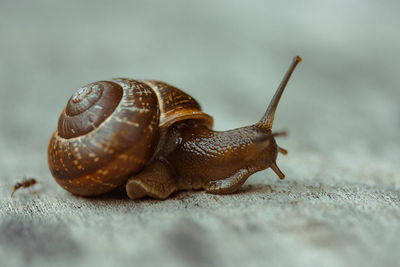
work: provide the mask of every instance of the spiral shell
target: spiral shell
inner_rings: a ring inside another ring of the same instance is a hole
[[[110,191],[123,184],[132,175],[141,171],[158,150],[157,146],[162,128],[168,127],[174,123],[187,119],[199,119],[212,128],[212,117],[202,112],[200,106],[195,99],[175,87],[159,81],[144,81],[119,78],[108,81],[101,81],[89,84],[81,88],[70,98],[59,119],[57,129],[51,137],[48,149],[48,160],[50,171],[57,182],[65,189],[74,194],[86,196],[98,195]]]

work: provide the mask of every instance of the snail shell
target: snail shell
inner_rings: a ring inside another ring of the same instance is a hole
[[[89,84],[79,89],[70,99],[59,117],[58,126],[51,138],[48,148],[48,160],[50,171],[57,182],[65,189],[74,194],[85,196],[99,195],[112,190],[125,183],[130,176],[141,171],[151,160],[163,144],[161,140],[166,128],[179,121],[190,119],[198,119],[211,128],[213,121],[212,117],[202,111],[197,101],[187,94],[176,88],[163,82],[146,80],[136,80],[119,78],[106,81],[101,81]]]

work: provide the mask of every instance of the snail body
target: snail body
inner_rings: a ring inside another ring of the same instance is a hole
[[[178,190],[205,189],[207,192],[219,194],[233,193],[244,183],[251,174],[270,167],[283,179],[284,175],[275,164],[278,152],[287,153],[284,149],[277,147],[274,137],[285,133],[271,133],[275,111],[283,91],[296,65],[302,60],[295,56],[294,60],[261,120],[253,125],[227,131],[212,131],[213,118],[202,111],[197,101],[186,93],[166,83],[148,80],[117,79],[96,82],[80,88],[70,99],[60,116],[57,129],[51,137],[48,149],[48,160],[50,171],[57,182],[66,190],[76,195],[91,196],[103,194],[125,184],[128,196],[134,200],[147,196],[160,199],[164,199]]]

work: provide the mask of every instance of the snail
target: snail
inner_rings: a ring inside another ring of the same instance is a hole
[[[252,173],[271,168],[282,180],[285,176],[276,164],[277,153],[288,154],[286,150],[277,145],[275,137],[284,135],[284,132],[271,133],[272,127],[278,103],[290,77],[301,58],[296,55],[261,120],[249,126],[226,131],[212,131],[213,118],[202,111],[198,102],[186,93],[166,83],[152,80],[138,80],[119,78],[91,83],[77,90],[68,101],[59,118],[57,128],[51,137],[48,148],[48,162],[50,170],[57,183],[73,194],[83,196],[96,196],[110,191],[125,184],[128,197],[132,199],[147,197],[163,199],[180,190],[191,190],[204,189],[207,193],[220,194],[235,193]]]

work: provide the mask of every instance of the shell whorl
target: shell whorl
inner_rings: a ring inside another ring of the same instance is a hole
[[[70,99],[59,120],[58,128],[54,133],[50,141],[48,152],[49,167],[56,180],[63,188],[72,193],[86,196],[102,194],[123,184],[132,173],[139,172],[154,153],[158,138],[159,111],[157,97],[153,91],[148,85],[134,80],[120,79],[115,79],[111,81],[102,81],[90,84],[79,89]]]
[[[68,102],[59,119],[58,128],[58,134],[62,137],[67,139],[82,136],[97,128],[101,123],[109,117],[118,105],[123,95],[123,90],[121,86],[116,83],[108,81],[100,81],[98,82],[92,83],[78,89]]]

